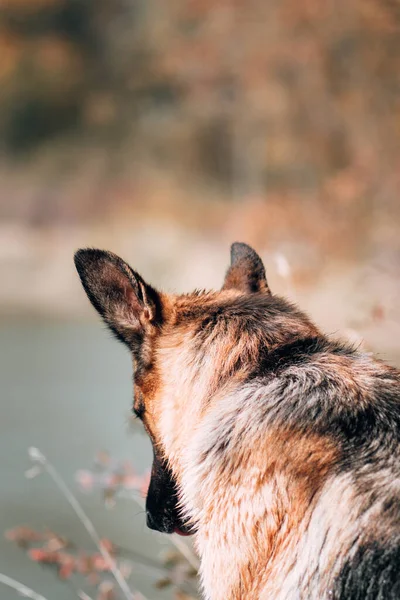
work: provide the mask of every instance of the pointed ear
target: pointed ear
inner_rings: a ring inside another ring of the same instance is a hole
[[[83,286],[92,304],[106,323],[119,339],[133,348],[142,341],[145,334],[161,323],[161,301],[158,292],[144,282],[140,275],[133,271],[127,263],[113,253],[94,249],[82,249],[75,253],[74,261]]]
[[[232,244],[231,249],[231,264],[227,271],[222,289],[236,289],[244,293],[265,292],[270,293],[267,282],[264,265],[260,257],[251,247],[246,244],[237,242]]]

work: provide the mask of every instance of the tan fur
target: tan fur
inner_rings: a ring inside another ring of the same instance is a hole
[[[201,559],[200,577],[206,600],[345,600],[349,584],[355,594],[364,583],[362,570],[358,571],[357,550],[375,579],[375,589],[383,590],[388,581],[396,587],[396,552],[400,550],[399,500],[400,496],[400,373],[341,343],[330,342],[306,316],[284,300],[271,296],[260,257],[245,244],[232,244],[230,265],[221,291],[174,296],[158,293],[117,256],[102,251],[84,250],[77,253],[76,264],[89,298],[117,336],[132,349],[134,360],[135,409],[151,439],[155,451],[153,496],[148,495],[152,528],[169,533],[192,525],[195,529],[194,542]],[[372,551],[386,564],[383,576],[367,563]],[[368,590],[368,600],[375,600]]]

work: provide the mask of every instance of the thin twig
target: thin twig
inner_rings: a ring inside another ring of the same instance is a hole
[[[87,594],[84,591],[80,590],[79,590],[78,594],[78,598],[81,600],[92,600],[92,598]]]
[[[176,534],[172,534],[171,541],[186,559],[193,568],[198,571],[200,566],[199,562],[197,558],[184,541]]]
[[[13,589],[18,592],[21,596],[35,600],[48,600],[43,596],[35,592],[35,591],[14,579],[5,575],[0,573],[0,583],[8,587]]]
[[[127,600],[131,600],[134,596],[118,567],[115,561],[108,551],[103,545],[99,536],[92,522],[86,514],[78,501],[72,493],[63,479],[59,474],[55,468],[38,448],[31,447],[29,450],[29,455],[32,460],[41,464],[53,480],[73,509],[106,562],[110,565],[110,570],[124,595]]]
[[[128,548],[118,545],[118,549],[124,557],[128,557],[129,563],[135,568],[142,570],[144,569],[151,573],[155,576],[166,576],[168,573],[168,569],[158,562],[144,556],[143,555]]]

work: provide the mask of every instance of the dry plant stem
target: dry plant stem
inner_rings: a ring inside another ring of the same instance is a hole
[[[186,543],[181,540],[177,534],[173,534],[171,540],[175,546],[181,553],[186,559],[193,568],[197,571],[199,570],[200,564],[198,560],[187,545]]]
[[[29,454],[32,460],[40,463],[50,476],[69,503],[73,509],[106,562],[110,565],[110,570],[124,595],[127,600],[132,600],[134,595],[129,588],[127,583],[119,569],[115,561],[106,548],[102,545],[101,540],[95,529],[93,524],[79,503],[53,465],[48,460],[38,448],[29,448]]]
[[[170,537],[171,542],[186,559],[191,566],[198,572],[200,564],[198,560],[194,553],[190,549],[187,544],[180,539],[178,535],[172,534]],[[144,503],[141,498],[133,495],[131,497],[140,507],[144,509],[145,507]]]
[[[15,590],[23,597],[29,598],[33,600],[47,600],[45,597],[37,593],[28,587],[12,578],[0,573],[0,583],[6,586]]]

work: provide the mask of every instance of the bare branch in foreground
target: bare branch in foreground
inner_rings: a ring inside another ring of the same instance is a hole
[[[78,501],[70,490],[65,482],[54,466],[48,460],[44,454],[37,448],[31,447],[28,451],[31,460],[42,465],[43,469],[49,474],[76,514],[106,562],[110,565],[110,570],[124,595],[127,600],[133,600],[135,593],[130,590],[128,585],[117,565],[114,559],[109,552],[106,547],[102,544],[101,539],[96,530],[93,524]],[[47,600],[39,596],[34,600]],[[146,600],[142,594],[140,597]]]
[[[35,591],[14,579],[4,574],[0,573],[0,584],[2,584],[17,591],[21,596],[28,598],[32,600],[48,600],[43,596],[35,592]]]

